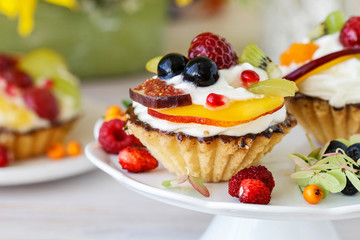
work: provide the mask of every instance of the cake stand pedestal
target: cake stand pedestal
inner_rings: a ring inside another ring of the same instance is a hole
[[[346,197],[341,194],[331,194],[319,204],[315,205],[308,204],[303,198],[295,181],[288,176],[293,172],[294,166],[292,162],[286,158],[286,154],[281,153],[281,149],[287,149],[287,152],[294,152],[288,141],[282,141],[283,147],[266,156],[262,163],[272,172],[276,182],[271,201],[269,205],[246,204],[239,203],[237,199],[230,196],[227,192],[228,188],[227,183],[214,183],[206,184],[212,196],[206,198],[199,194],[188,184],[174,188],[166,188],[161,185],[162,180],[174,179],[174,175],[170,173],[160,165],[157,169],[148,172],[135,174],[122,170],[116,155],[110,155],[105,153],[97,142],[89,143],[85,149],[85,153],[89,160],[99,168],[130,189],[150,198],[179,207],[215,215],[213,220],[201,238],[201,240],[226,240],[231,239],[254,240],[272,239],[281,240],[317,240],[321,239],[336,240],[340,239],[333,226],[331,221],[336,220],[360,217],[360,205],[359,196]]]
[[[200,239],[201,240],[215,240],[224,239],[228,240],[232,239],[253,240],[273,239],[280,240],[317,240],[321,239],[332,240],[340,240],[336,231],[335,230],[331,221],[286,221],[272,220],[250,219],[216,215],[213,219],[209,226]]]

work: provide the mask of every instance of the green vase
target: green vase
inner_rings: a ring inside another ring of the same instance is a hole
[[[0,52],[15,53],[23,53],[35,48],[44,47],[54,49],[64,56],[68,63],[72,72],[82,78],[105,77],[135,72],[144,70],[145,63],[151,58],[157,56],[161,51],[164,27],[168,8],[166,0],[140,0],[126,1],[131,5],[125,6],[121,0],[115,1],[112,5],[104,7],[94,7],[95,0],[81,0],[81,8],[74,11],[58,6],[39,1],[35,14],[35,27],[31,35],[25,38],[19,36],[17,32],[17,21],[9,19],[2,15],[0,17]]]

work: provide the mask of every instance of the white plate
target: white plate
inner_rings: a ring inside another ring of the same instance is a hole
[[[238,202],[237,198],[231,197],[228,193],[227,183],[216,183],[206,184],[211,194],[210,198],[205,198],[193,190],[189,185],[173,188],[166,188],[161,185],[162,180],[172,179],[176,177],[161,166],[149,172],[135,174],[122,170],[117,160],[117,156],[106,154],[96,142],[89,143],[85,149],[86,156],[98,167],[129,188],[146,196],[169,204],[211,214],[250,218],[281,220],[330,220],[360,217],[360,193],[353,196],[345,196],[341,194],[330,194],[326,199],[322,200],[319,204],[313,205],[308,204],[303,198],[301,193],[295,181],[288,176],[293,172],[294,165],[290,159],[288,159],[287,154],[296,152],[305,154],[309,152],[309,147],[303,131],[300,127],[296,127],[289,135],[284,138],[282,142],[275,147],[272,152],[265,157],[261,164],[266,166],[273,174],[275,179],[276,185],[272,193],[272,198],[269,205],[245,204]]]
[[[84,154],[74,157],[67,157],[57,161],[51,160],[45,156],[17,162],[11,166],[0,168],[0,186],[5,186],[29,184],[61,179],[81,174],[94,169],[93,164],[89,163]],[[91,130],[97,120],[103,113],[104,109],[93,102],[89,100],[84,100],[84,114],[69,135],[68,139],[73,139],[79,141],[83,146],[94,138]]]

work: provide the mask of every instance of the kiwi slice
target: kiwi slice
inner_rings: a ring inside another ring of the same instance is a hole
[[[331,34],[340,31],[346,21],[343,12],[339,11],[335,11],[335,12],[330,13],[325,20],[325,21],[316,26],[310,33],[308,36],[311,41],[315,40],[325,35]]]
[[[247,45],[246,45],[241,54],[239,58],[239,62],[242,63],[247,62],[254,66],[259,68],[265,70],[270,78],[282,78],[282,73],[281,71],[275,63],[267,56],[265,54],[256,44],[252,43],[251,43]]]
[[[298,89],[295,82],[283,79],[269,79],[267,80],[261,81],[250,86],[247,90],[255,94],[261,94],[269,96],[279,97],[283,97],[294,96],[296,91],[298,90]]]

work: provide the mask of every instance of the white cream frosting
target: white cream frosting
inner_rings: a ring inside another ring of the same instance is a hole
[[[322,71],[317,74],[311,76],[298,85],[299,91],[300,92],[306,95],[320,98],[324,100],[328,100],[330,105],[334,107],[340,108],[348,104],[360,103],[360,60],[357,58],[351,58]],[[326,35],[314,41],[319,47],[312,57],[316,59],[331,53],[342,50],[343,48],[339,41],[339,33],[335,33],[330,35]],[[280,66],[285,75],[290,72],[301,66],[301,64],[293,64],[288,67]]]
[[[147,123],[152,127],[164,131],[177,133],[181,132],[194,137],[204,137],[217,135],[242,136],[251,133],[255,134],[266,130],[268,127],[284,121],[286,117],[286,110],[285,106],[273,113],[262,116],[250,122],[230,127],[221,127],[191,123],[175,123],[153,117],[147,113],[147,107],[135,102],[134,101],[133,106],[135,108],[134,112],[140,120]],[[168,84],[174,84],[174,87],[183,90],[191,95],[193,104],[205,105],[208,94],[213,93],[221,94],[233,100],[242,100],[254,98],[263,98],[263,95],[256,95],[248,91],[244,88],[240,86],[240,75],[245,70],[253,70],[259,75],[260,81],[268,79],[267,73],[261,69],[254,67],[248,63],[244,63],[233,67],[229,69],[224,69],[219,71],[219,79],[214,85],[206,87],[196,87],[194,84],[186,82],[182,80],[182,75],[178,75],[167,81]]]

